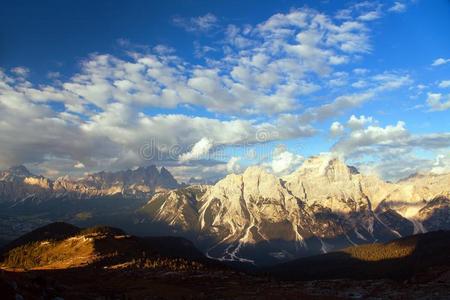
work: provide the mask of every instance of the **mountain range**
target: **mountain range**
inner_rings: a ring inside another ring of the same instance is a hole
[[[241,174],[230,174],[214,185],[185,187],[156,194],[140,211],[150,221],[166,224],[180,232],[196,232],[198,246],[210,257],[225,261],[237,261],[258,264],[269,264],[298,257],[322,253],[359,244],[388,241],[392,239],[432,230],[449,229],[450,174],[431,174],[416,176],[394,183],[386,182],[373,175],[366,176],[333,157],[323,155],[308,159],[298,170],[287,176],[279,178],[260,167],[251,167]]]
[[[66,176],[51,180],[45,177],[32,174],[23,166],[14,166],[6,170],[0,172],[0,203],[18,203],[33,200],[38,202],[65,196],[79,199],[115,195],[119,194],[126,197],[141,198],[145,198],[162,189],[172,189],[180,186],[167,169],[163,167],[159,170],[154,166],[142,167],[132,170],[113,172],[101,172],[87,175],[81,179],[73,180]]]
[[[4,213],[10,216],[41,213],[48,216],[49,221],[62,220],[76,221],[89,214],[90,224],[101,223],[121,227],[132,233],[172,234],[187,237],[209,257],[227,262],[243,262],[258,265],[269,265],[301,257],[329,252],[351,246],[376,242],[386,242],[396,238],[424,232],[450,228],[450,174],[418,174],[394,183],[385,181],[374,175],[363,175],[356,169],[329,155],[321,155],[307,159],[299,169],[284,177],[278,177],[259,166],[250,167],[241,174],[230,174],[215,184],[186,186],[178,183],[165,168],[158,169],[154,166],[118,172],[101,172],[76,180],[61,178],[54,180],[32,174],[24,167],[14,167],[0,173],[0,204]]]

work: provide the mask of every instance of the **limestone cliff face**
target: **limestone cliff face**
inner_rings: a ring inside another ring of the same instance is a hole
[[[301,168],[297,171],[284,178],[286,182],[285,186],[289,190],[296,196],[307,201],[308,205],[320,204],[327,207],[336,212],[348,213],[358,208],[366,209],[372,203],[375,207],[393,189],[393,185],[385,182],[374,176],[365,176],[359,173],[353,168],[347,166],[336,158],[324,157],[319,156],[308,159]]]
[[[207,254],[212,257],[224,260],[249,261],[261,262],[269,258],[286,259],[301,255],[320,253],[356,244],[392,239],[397,237],[439,228],[441,222],[443,227],[447,226],[443,220],[448,216],[448,207],[450,192],[450,175],[429,175],[411,178],[397,183],[388,183],[375,176],[366,176],[335,158],[327,156],[318,156],[306,160],[302,167],[287,177],[278,178],[259,167],[250,167],[242,174],[231,174],[214,185],[198,187],[193,186],[155,195],[143,209],[150,220],[166,223],[173,228],[197,231],[199,240]]]
[[[264,243],[276,239],[284,240],[295,243],[303,244],[302,224],[305,220],[297,202],[297,198],[292,195],[283,186],[281,181],[273,175],[269,174],[259,167],[250,167],[242,175],[229,175],[212,187],[200,198],[199,221],[202,234],[214,238],[221,245],[233,245],[224,249],[223,258],[233,260],[246,260],[238,256],[239,251],[244,245]],[[212,252],[217,249],[211,248]]]

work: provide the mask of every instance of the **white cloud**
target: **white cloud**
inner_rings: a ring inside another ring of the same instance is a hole
[[[226,165],[226,166],[228,173],[240,173],[242,170],[241,166],[239,163],[239,161],[242,159],[239,157],[234,157],[234,156],[230,158]]]
[[[366,102],[373,99],[377,95],[384,92],[397,89],[411,84],[412,81],[409,75],[402,75],[391,73],[383,73],[370,77],[370,83],[371,87],[364,91],[357,93],[349,94],[336,97],[332,102],[318,106],[306,109],[305,112],[297,117],[298,121],[303,124],[308,124],[317,121],[322,121],[333,116],[341,114],[346,110],[360,106]]]
[[[330,135],[333,137],[341,136],[344,132],[344,126],[340,123],[336,121],[335,122],[334,121],[330,127]]]
[[[366,21],[370,21],[375,20],[381,18],[381,13],[378,11],[370,11],[358,17],[359,20]]]
[[[211,13],[204,14],[206,15],[196,17],[188,18],[184,18],[179,16],[175,16],[172,20],[173,24],[184,29],[189,32],[206,32],[218,26],[218,19],[215,15]]]
[[[417,157],[414,150],[430,151],[435,153],[441,151],[448,151],[450,144],[450,132],[421,134],[413,134],[408,131],[404,122],[400,121],[395,125],[388,125],[384,127],[375,126],[371,125],[367,127],[351,131],[340,139],[332,148],[333,152],[340,156],[353,160],[358,167],[363,167],[362,172],[367,173],[376,173],[386,179],[398,179],[409,175],[415,172],[422,170],[430,171],[434,162],[428,159]]]
[[[301,115],[298,118],[301,123],[308,123],[316,121],[322,121],[333,116],[335,116],[342,113],[346,110],[352,108],[357,107],[361,105],[365,102],[371,99],[375,96],[375,93],[371,91],[367,91],[367,92],[348,95],[343,95],[338,97],[333,101],[329,103],[316,107],[308,109]]]
[[[378,86],[374,88],[374,90],[379,91],[387,91],[400,88],[401,87],[411,85],[413,82],[409,75],[385,72],[386,73],[378,74],[372,77],[372,80],[378,84]]]
[[[404,153],[400,155],[386,155],[381,159],[376,161],[361,163],[357,163],[356,166],[361,173],[377,175],[386,180],[396,181],[407,177],[418,172],[428,172],[432,168],[433,162],[432,160],[421,158],[413,154]]]
[[[227,121],[210,118],[171,114],[148,116],[140,111],[141,106],[123,102],[115,102],[104,106],[104,110],[95,111],[79,108],[85,115],[81,118],[72,112],[76,106],[89,102],[67,91],[59,91],[45,87],[41,90],[33,88],[30,83],[22,80],[18,81],[0,72],[0,144],[0,167],[6,167],[12,164],[29,163],[47,165],[47,170],[59,168],[62,173],[76,172],[75,164],[80,167],[82,163],[88,171],[127,168],[152,161],[158,163],[177,159],[180,154],[190,150],[189,146],[195,144],[204,138],[225,146],[230,145],[249,144],[312,135],[315,131],[309,126],[302,126],[293,122],[289,123],[285,118],[274,119],[270,122],[260,122],[238,119]],[[56,112],[46,103],[46,99],[54,101],[60,99],[66,108],[63,112]],[[261,132],[267,132],[266,140],[260,141],[257,136]],[[62,158],[71,160],[70,163],[61,163]],[[277,132],[281,125],[285,130]],[[141,153],[142,148],[146,151],[152,153]],[[150,142],[151,149],[145,148]],[[129,80],[134,80],[133,76],[128,76]],[[176,149],[175,153],[169,152]],[[127,67],[133,67],[130,63]]]
[[[24,77],[28,76],[28,75],[30,71],[29,69],[25,67],[19,66],[20,67],[15,67],[11,69],[11,72],[18,76]]]
[[[285,175],[289,174],[295,170],[301,165],[304,160],[303,156],[284,150],[274,154],[272,158],[272,161],[270,165],[272,172],[277,175]]]
[[[388,11],[398,13],[405,12],[406,10],[406,5],[404,3],[396,1],[393,6],[391,6],[388,10]]]
[[[118,102],[156,107],[173,108],[181,104],[191,104],[205,107],[208,111],[237,114],[257,114],[262,112],[274,114],[301,109],[301,97],[313,93],[322,88],[316,80],[312,80],[309,75],[325,75],[330,73],[335,65],[349,63],[355,53],[367,53],[370,49],[367,26],[354,20],[340,24],[328,17],[313,10],[294,10],[287,14],[277,14],[253,28],[233,26],[234,38],[238,35],[251,42],[245,52],[233,48],[235,40],[231,41],[223,58],[216,61],[212,60],[205,66],[191,65],[175,55],[172,49],[159,45],[153,48],[156,54],[146,54],[131,52],[131,58],[118,58],[111,55],[93,55],[83,62],[81,72],[62,84],[62,92],[78,98],[77,104],[70,107],[78,112],[85,106],[91,104],[103,109],[112,102]],[[195,24],[202,24],[202,28],[208,27],[214,18],[210,14],[189,21]],[[341,85],[346,82],[342,78],[331,81],[331,85]]]
[[[443,111],[449,109],[450,109],[450,95],[444,96],[442,94],[438,93],[428,93],[428,97],[426,101],[428,106],[430,107],[430,111]],[[446,96],[447,100],[442,99]]]
[[[450,153],[449,151],[446,155],[442,154],[437,155],[434,163],[432,167],[431,172],[435,174],[440,174],[449,173],[450,171]]]
[[[332,87],[339,87],[347,85],[348,81],[348,74],[344,72],[337,72],[333,74],[334,76],[334,78],[330,79],[328,82],[328,84]]]
[[[352,87],[357,88],[364,88],[368,86],[368,83],[364,80],[358,80],[358,81],[353,83],[352,86]]]
[[[366,117],[363,115],[362,114],[359,118],[354,115],[353,114],[347,122],[347,126],[354,130],[360,129],[364,127],[368,124],[372,123],[374,121],[372,117]]]
[[[183,162],[189,161],[192,160],[197,160],[201,158],[205,155],[209,153],[209,151],[213,148],[214,144],[213,141],[205,137],[204,137],[196,143],[192,148],[190,152],[185,153],[179,156],[179,160]]]
[[[364,75],[370,72],[368,71],[370,70],[363,68],[356,68],[352,71],[356,74],[359,75]]]
[[[60,76],[61,78],[61,76],[60,72],[48,72],[47,75],[48,78],[53,79],[58,79]]]
[[[348,136],[343,137],[333,148],[334,151],[345,156],[362,153],[371,149],[367,148],[376,145],[388,145],[401,139],[407,138],[409,134],[405,127],[405,122],[399,121],[395,126],[389,125],[385,127],[369,126],[365,129],[361,129],[350,132]]]
[[[174,165],[165,166],[171,173],[179,182],[183,182],[188,183],[192,181],[195,183],[205,183],[209,184],[214,183],[219,179],[223,178],[227,173],[227,168],[226,163],[220,162],[211,162],[207,164],[198,163],[194,165],[192,164]]]
[[[81,62],[80,70],[71,77],[52,76],[53,82],[47,85],[36,85],[26,79],[27,70],[10,70],[12,77],[0,72],[0,166],[21,163],[38,165],[49,174],[127,168],[148,163],[169,164],[180,178],[186,178],[190,172],[210,172],[215,176],[226,172],[227,166],[226,159],[213,165],[194,165],[202,163],[195,159],[222,146],[226,147],[302,138],[317,134],[314,124],[334,117],[348,110],[362,105],[384,91],[399,88],[411,82],[408,75],[385,73],[365,78],[367,91],[353,92],[336,97],[330,91],[330,87],[344,86],[349,81],[368,74],[368,70],[359,68],[348,74],[341,71],[347,64],[361,62],[361,58],[372,50],[369,25],[357,18],[374,19],[377,6],[366,4],[354,5],[346,18],[336,18],[308,8],[294,9],[286,13],[279,13],[258,24],[241,26],[229,25],[223,33],[217,30],[217,34],[224,34],[224,40],[212,49],[199,43],[195,46],[205,59],[200,63],[193,64],[179,56],[174,49],[163,45],[145,48],[133,47],[127,40],[120,40],[121,45],[127,48],[127,55],[92,54]],[[219,20],[212,13],[195,18],[175,18],[174,22],[191,32],[209,32],[217,27]],[[301,157],[286,150],[277,154],[271,167],[280,172],[299,161]],[[159,108],[169,111],[161,114],[149,113]],[[202,116],[195,116],[197,110],[202,110]],[[229,162],[234,168],[235,158]],[[318,95],[319,101],[310,101]]]
[[[441,88],[449,88],[450,86],[450,80],[443,80],[445,81],[441,81],[438,86]]]
[[[433,62],[431,66],[438,66],[443,65],[449,63],[450,63],[450,59],[439,58],[437,59]]]
[[[85,167],[85,165],[83,163],[79,162],[77,162],[74,166],[74,168],[79,169],[84,169]]]
[[[278,176],[282,176],[287,175],[291,173],[300,167],[304,160],[303,156],[288,150],[284,144],[280,144],[275,147],[270,155],[263,160],[263,161],[258,164],[269,172],[274,174]]]

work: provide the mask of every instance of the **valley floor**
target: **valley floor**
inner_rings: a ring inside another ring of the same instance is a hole
[[[330,280],[295,282],[289,282],[277,281],[264,276],[253,276],[238,272],[230,271],[218,271],[172,272],[137,269],[116,269],[112,270],[88,268],[78,269],[27,271],[0,271],[0,291],[3,299],[109,299],[291,299],[450,299],[450,270],[436,269],[412,280],[401,282],[386,280],[367,280],[363,281],[345,280]]]

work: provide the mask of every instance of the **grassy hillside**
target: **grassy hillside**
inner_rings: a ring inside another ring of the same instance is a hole
[[[7,244],[1,249],[1,253],[8,251],[16,247],[35,242],[49,240],[60,240],[74,235],[78,233],[81,229],[73,225],[67,223],[61,222],[56,222],[43,226],[23,235],[15,240]]]
[[[88,266],[117,267],[128,267],[133,266],[145,268],[164,268],[174,270],[198,269],[206,265],[214,265],[215,263],[209,260],[186,239],[174,237],[139,237],[128,235],[120,229],[102,226],[81,229],[72,225],[64,223],[54,223],[33,231],[12,242],[3,249],[1,264],[3,268],[40,269],[63,269]]]

